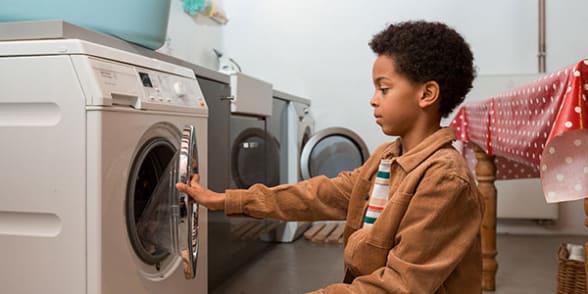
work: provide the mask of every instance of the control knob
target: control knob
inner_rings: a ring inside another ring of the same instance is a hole
[[[176,82],[173,84],[173,88],[175,93],[178,97],[184,97],[186,94],[186,88],[184,84],[185,83],[180,82]]]

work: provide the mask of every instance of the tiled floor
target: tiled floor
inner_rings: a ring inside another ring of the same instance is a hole
[[[211,293],[216,294],[230,293],[247,294],[279,293],[283,294],[296,293],[302,293],[341,281],[343,273],[342,266],[342,245],[337,245],[312,243],[302,238],[290,244],[277,244],[252,263],[242,268],[218,288],[212,289]],[[531,236],[499,235],[497,240],[499,269],[496,282],[497,288],[495,292],[484,292],[484,294],[494,293],[499,294],[555,294],[557,266],[556,252],[562,242],[581,244],[588,241],[588,237],[576,236]]]

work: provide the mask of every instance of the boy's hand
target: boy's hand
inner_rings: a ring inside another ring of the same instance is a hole
[[[211,210],[220,210],[224,209],[225,203],[225,193],[217,193],[203,187],[198,183],[200,178],[198,174],[192,176],[189,185],[182,183],[176,183],[176,189],[190,196],[196,202],[206,207]]]

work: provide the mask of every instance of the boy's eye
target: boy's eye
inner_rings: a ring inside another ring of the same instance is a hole
[[[386,95],[388,92],[389,88],[380,88],[381,93],[384,95]]]

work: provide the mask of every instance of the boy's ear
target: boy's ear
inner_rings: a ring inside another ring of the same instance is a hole
[[[434,104],[439,100],[440,94],[440,89],[439,84],[435,81],[428,81],[423,84],[423,90],[421,98],[419,100],[419,105],[421,108],[425,108]]]

